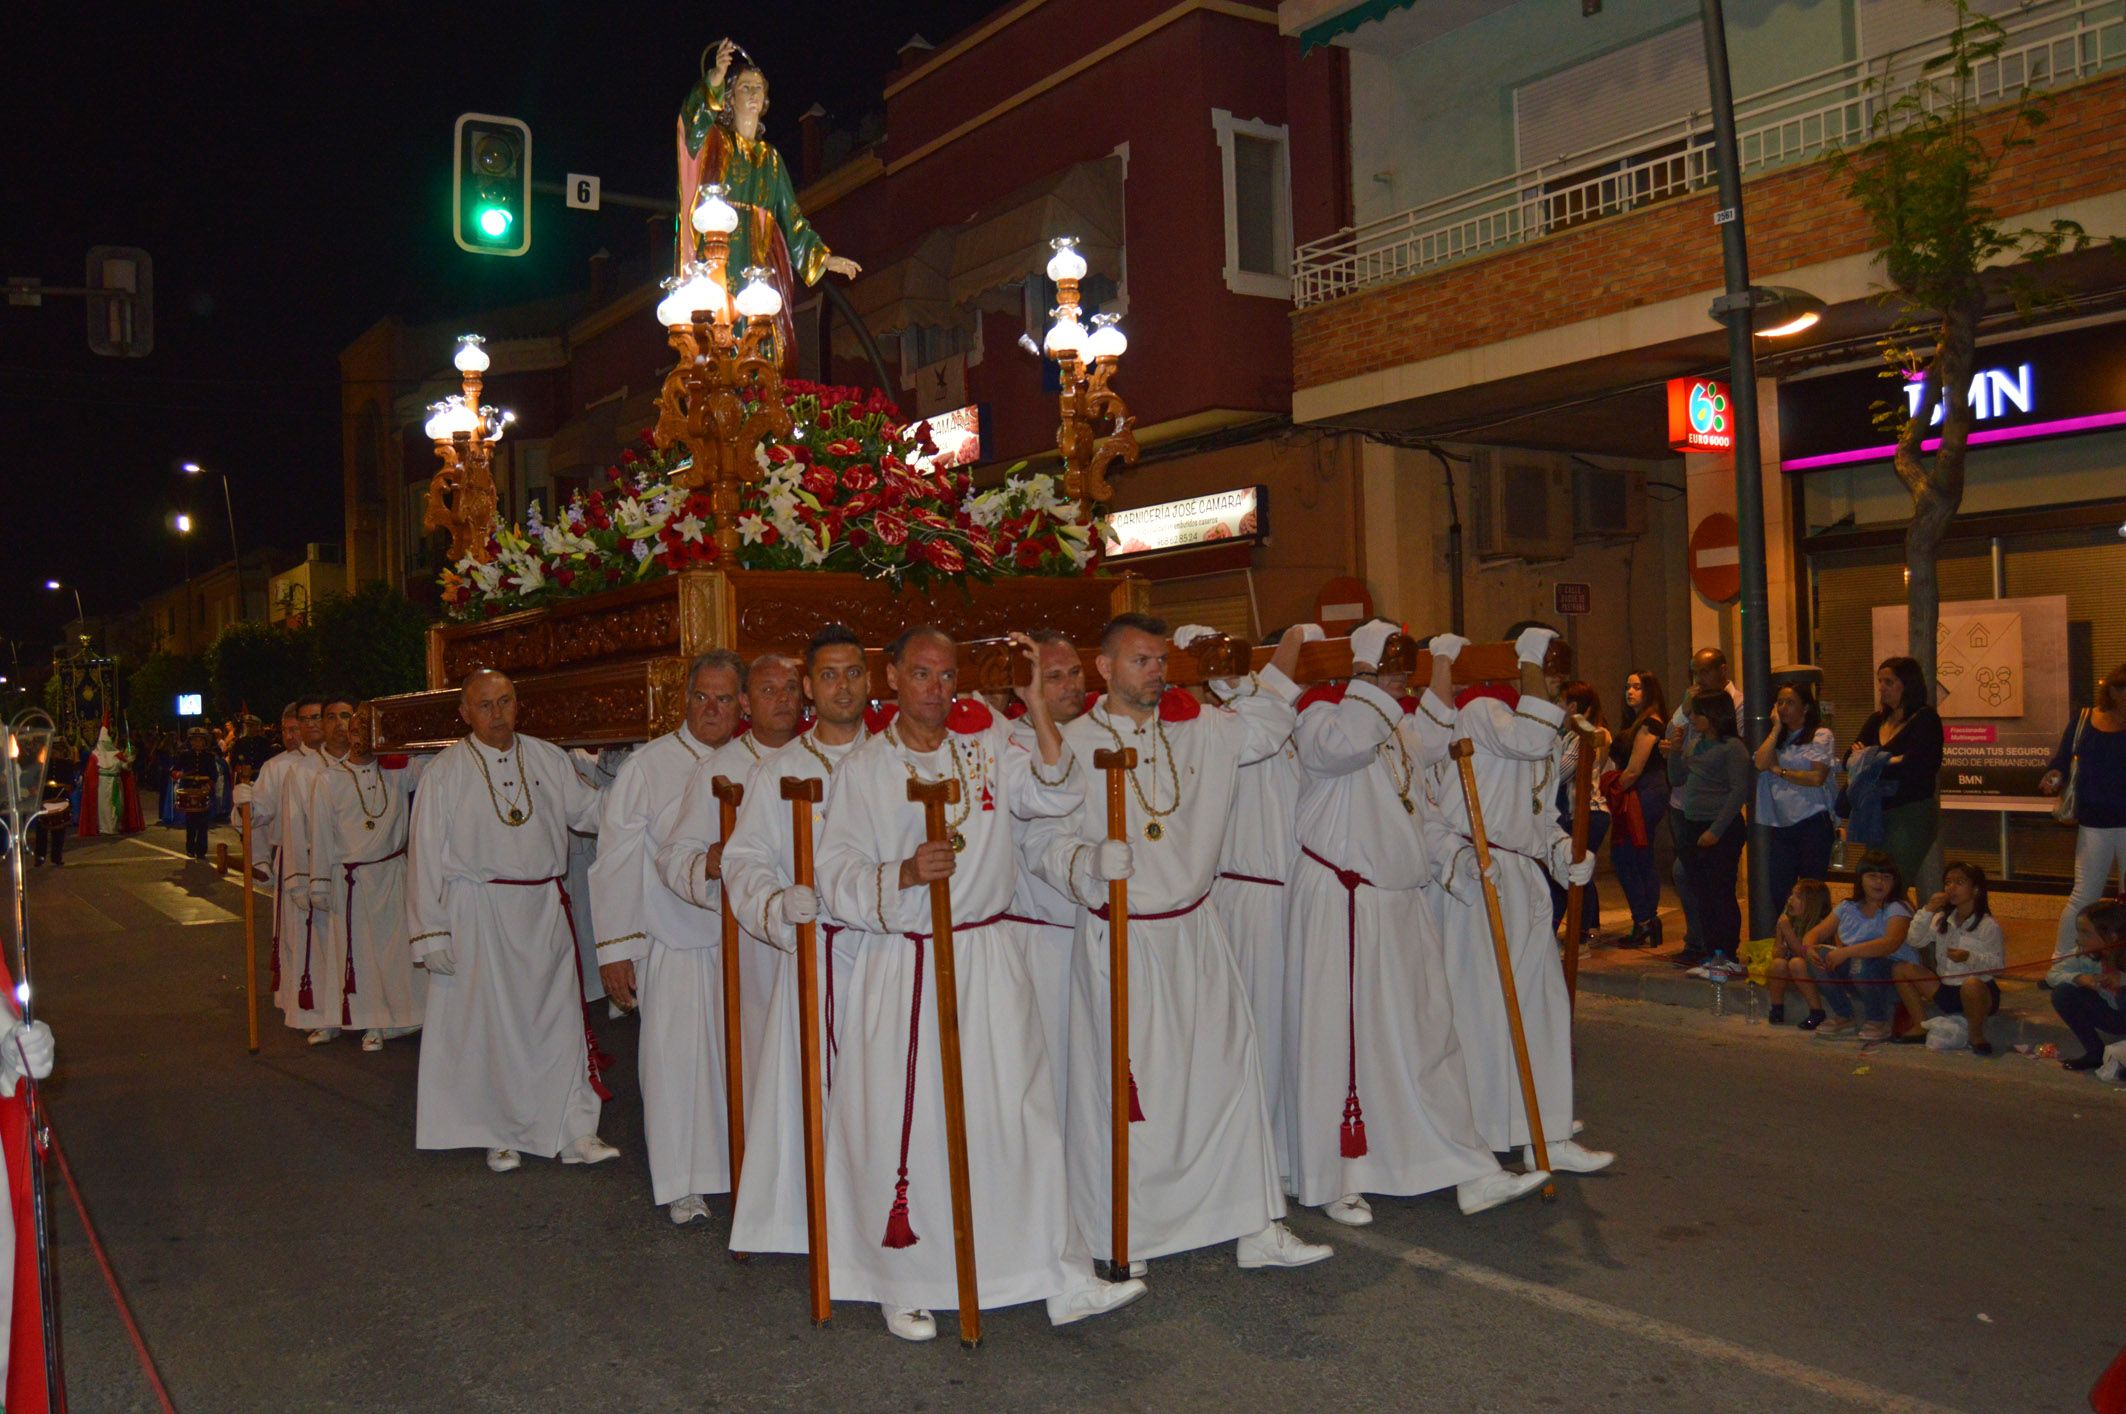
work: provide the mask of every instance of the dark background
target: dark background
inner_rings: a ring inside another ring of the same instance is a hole
[[[176,509],[195,514],[190,560],[196,572],[228,558],[220,482],[177,473],[187,458],[230,474],[243,547],[292,549],[341,537],[339,349],[386,314],[414,321],[587,288],[589,256],[602,247],[625,269],[670,246],[639,210],[568,211],[559,197],[535,197],[531,253],[515,259],[463,254],[450,239],[451,128],[463,110],[516,115],[532,126],[534,178],[558,181],[570,170],[601,176],[605,191],[671,197],[673,124],[706,46],[729,31],[764,65],[773,83],[767,133],[793,157],[797,117],[818,101],[838,126],[873,108],[901,44],[918,31],[938,43],[995,8],[995,0],[935,0],[922,4],[328,4],[175,6],[30,4],[11,8],[0,53],[0,272],[79,286],[89,245],[140,245],[154,257],[156,350],[139,361],[90,355],[83,300],[53,297],[39,309],[0,307],[0,632],[42,663],[73,599],[42,589],[48,577],[80,586],[90,617],[117,613],[182,579],[185,552],[168,523]]]

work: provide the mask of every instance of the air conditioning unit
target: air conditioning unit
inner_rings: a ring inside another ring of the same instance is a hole
[[[1471,497],[1474,554],[1483,559],[1559,560],[1571,556],[1574,541],[1572,469],[1564,454],[1479,446],[1473,449]]]
[[[343,548],[341,542],[310,542],[306,544],[306,559],[312,561],[333,564],[341,563]]]
[[[1583,462],[1574,469],[1573,491],[1574,531],[1578,539],[1604,539],[1640,537],[1646,531],[1647,475],[1642,468],[1623,469],[1594,467]]]

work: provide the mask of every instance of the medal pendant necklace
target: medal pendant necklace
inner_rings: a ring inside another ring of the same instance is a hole
[[[377,811],[371,812],[366,797],[366,788],[362,776],[350,765],[343,760],[338,765],[349,774],[356,786],[358,803],[364,816],[364,829],[373,832],[377,827],[377,822],[386,812],[389,803],[388,786],[383,789]]]
[[[1174,814],[1179,809],[1180,795],[1177,771],[1170,742],[1164,730],[1163,721],[1154,711],[1153,718],[1155,748],[1149,754],[1153,759],[1145,763],[1153,772],[1153,791],[1157,791],[1157,761],[1163,759],[1166,763],[1173,803],[1163,809],[1157,808],[1139,783],[1135,768],[1125,773],[1134,795],[1148,818],[1143,832],[1147,841],[1158,842],[1164,837],[1165,829],[1161,818]],[[1126,749],[1119,733],[1110,720],[1101,723],[1113,740],[1118,751]]]
[[[1414,781],[1414,766],[1395,723],[1374,703],[1360,697],[1355,699],[1361,702],[1377,715],[1389,729],[1389,738],[1376,748],[1377,754],[1387,765],[1391,783],[1406,814],[1415,815],[1415,807],[1411,792]],[[1395,757],[1388,756],[1387,749],[1390,742],[1395,745]]]
[[[529,781],[524,772],[520,749],[519,776],[526,778],[522,780],[523,802],[521,807],[515,802],[514,791],[509,799],[498,794],[483,754],[476,743],[473,749],[473,755],[481,773],[498,820],[512,828],[519,827],[529,819],[532,813],[533,802]]]
[[[971,812],[973,801],[969,779],[963,768],[957,744],[948,730],[943,744],[952,763],[953,777],[960,785],[960,802],[958,813],[948,821],[948,840],[955,853],[963,853],[969,843],[962,829]],[[927,784],[906,757],[907,749],[891,725],[884,730],[887,738],[903,755],[903,764],[911,779]]]

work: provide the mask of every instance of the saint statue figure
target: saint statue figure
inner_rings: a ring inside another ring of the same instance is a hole
[[[734,294],[750,266],[765,267],[784,301],[777,323],[778,346],[786,364],[794,354],[794,275],[811,287],[829,272],[853,279],[861,269],[855,261],[831,253],[801,212],[780,153],[763,137],[761,121],[769,103],[766,74],[727,37],[717,44],[714,65],[691,91],[678,117],[679,228],[678,269],[701,257],[703,240],[689,221],[700,186],[716,182],[724,187],[724,198],[739,214],[739,226],[731,233],[723,280]]]

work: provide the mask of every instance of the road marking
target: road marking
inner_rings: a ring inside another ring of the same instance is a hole
[[[161,881],[148,882],[129,882],[122,885],[125,890],[174,922],[187,926],[236,922],[239,916],[206,898],[189,893],[178,884]]]
[[[1356,1245],[1396,1259],[1403,1264],[1486,1288],[1629,1336],[1678,1349],[1697,1358],[1725,1363],[1779,1380],[1812,1393],[1892,1414],[1956,1414],[1952,1409],[1780,1356],[1676,1325],[1670,1322],[1472,1263],[1432,1249],[1401,1243],[1377,1234],[1345,1229],[1336,1236],[1339,1243]]]

